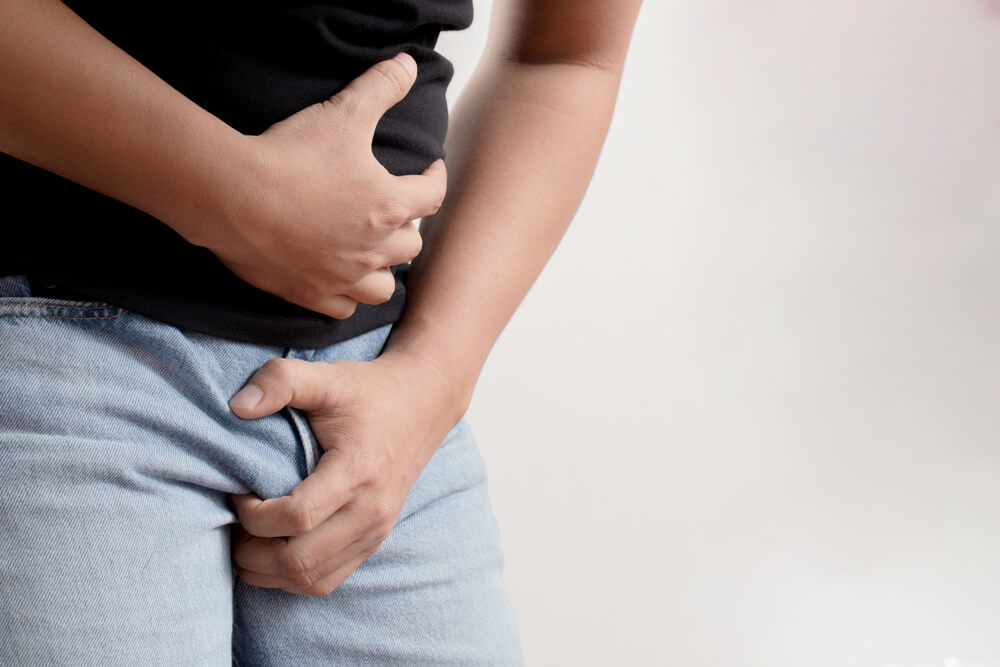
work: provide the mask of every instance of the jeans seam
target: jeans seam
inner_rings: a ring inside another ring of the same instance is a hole
[[[124,310],[109,315],[93,316],[53,315],[27,315],[14,313],[10,314],[0,313],[0,318],[15,319],[57,319],[80,320],[99,320],[114,319],[119,317],[124,314]],[[59,308],[62,306],[50,306],[54,308]]]

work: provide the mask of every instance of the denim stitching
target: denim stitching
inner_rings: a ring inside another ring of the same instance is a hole
[[[0,318],[5,318],[9,319],[13,318],[28,319],[58,319],[81,320],[89,320],[112,319],[122,316],[125,311],[121,310],[113,314],[87,317],[81,315],[77,316],[67,315],[32,315],[12,313],[8,314],[0,312]]]

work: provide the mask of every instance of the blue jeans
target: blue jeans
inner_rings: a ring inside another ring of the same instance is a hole
[[[516,625],[504,588],[497,526],[490,507],[484,463],[464,419],[449,433],[412,488],[394,531],[378,550],[328,597],[311,597],[253,587],[234,577],[230,555],[231,532],[236,519],[227,502],[227,494],[253,492],[265,498],[287,494],[313,467],[320,451],[303,415],[292,408],[257,420],[242,421],[230,412],[227,401],[259,367],[276,355],[324,361],[373,359],[381,352],[390,325],[323,349],[290,349],[235,342],[174,327],[106,303],[33,297],[25,276],[1,276],[0,289],[0,665],[514,665],[522,663]]]

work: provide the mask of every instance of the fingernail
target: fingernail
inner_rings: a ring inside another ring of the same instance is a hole
[[[249,410],[254,408],[260,401],[263,397],[263,391],[258,385],[250,383],[245,386],[236,394],[231,399],[229,403],[230,407],[242,410]]]
[[[401,52],[395,56],[394,59],[400,62],[407,70],[411,76],[415,76],[417,71],[417,66],[415,60],[408,54],[404,52]]]

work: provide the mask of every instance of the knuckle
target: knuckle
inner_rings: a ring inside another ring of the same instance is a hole
[[[384,234],[385,228],[391,225],[388,213],[384,210],[382,206],[378,206],[367,213],[364,225],[365,231],[370,235],[379,235]]]
[[[286,522],[293,532],[292,535],[301,535],[310,532],[315,527],[317,514],[315,507],[310,501],[303,499],[294,503],[289,507]]]
[[[307,588],[316,583],[319,578],[317,570],[315,557],[309,552],[301,551],[295,548],[287,548],[279,553],[278,560],[278,567],[283,576],[290,580],[296,587]]]
[[[371,524],[375,526],[379,526],[379,532],[385,529],[385,524],[391,522],[395,517],[395,512],[392,503],[385,500],[380,500],[373,503],[369,510],[368,517]]]
[[[287,384],[291,382],[293,373],[291,366],[288,362],[290,360],[283,358],[272,358],[263,365],[262,369],[268,378],[280,384]]]
[[[394,197],[384,197],[377,205],[373,214],[373,219],[376,227],[383,227],[387,226],[396,227],[408,221],[408,207]]]
[[[360,114],[360,102],[358,96],[348,89],[345,89],[333,97],[323,102],[322,105],[325,110],[348,117]]]
[[[375,250],[368,250],[361,252],[357,259],[357,263],[368,273],[377,270],[385,265],[384,259],[381,253]]]
[[[407,71],[402,64],[394,60],[387,60],[376,64],[373,69],[378,73],[382,75],[394,93],[401,95],[407,91],[409,75]]]
[[[379,530],[375,537],[375,541],[368,545],[368,546],[361,550],[361,558],[368,558],[369,556],[373,556],[382,548],[382,544],[389,536],[390,530]]]
[[[352,462],[350,475],[354,484],[355,488],[369,488],[378,482],[380,469],[377,461],[371,456],[359,456]]]

